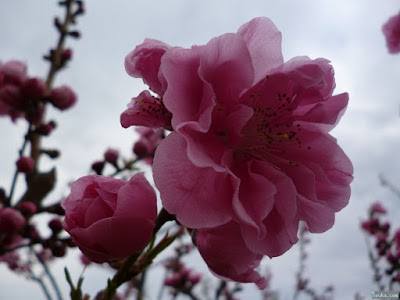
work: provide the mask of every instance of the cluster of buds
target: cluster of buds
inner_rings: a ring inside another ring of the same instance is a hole
[[[120,171],[122,169],[119,164],[118,161],[119,155],[119,151],[115,149],[111,148],[108,148],[104,153],[104,157],[102,160],[98,160],[94,162],[91,166],[92,171],[93,171],[98,175],[102,175],[105,165],[108,164],[112,165],[115,169],[116,171]]]
[[[41,237],[35,225],[31,222],[31,218],[38,213],[36,205],[32,202],[20,202],[16,207],[0,207],[0,262],[6,262],[11,270],[21,271],[25,269],[19,267],[19,260],[17,259],[11,264],[12,259],[19,257],[16,250],[27,246],[31,247],[35,245],[39,246],[41,250],[37,254],[43,261],[47,261],[55,257],[63,257],[66,253],[67,247],[74,247],[74,244],[70,238],[63,238],[59,236],[63,230],[61,221],[57,218],[52,219],[48,224],[52,234],[46,238]]]
[[[27,68],[23,62],[11,60],[3,64],[0,61],[0,115],[9,115],[14,122],[17,118],[24,117],[31,123],[36,124],[40,124],[43,113],[43,107],[40,103],[40,100],[46,95],[46,85],[41,79],[34,77],[28,77],[26,72]]]
[[[390,288],[395,283],[400,284],[400,229],[397,229],[394,234],[390,232],[390,223],[381,219],[387,214],[386,209],[379,203],[373,203],[369,210],[369,218],[361,223],[361,227],[374,241],[374,248],[370,250],[370,257],[375,273],[375,280],[380,287],[385,284],[383,280],[385,276]],[[381,271],[378,265],[378,261],[384,261],[385,267],[384,273]]]
[[[139,127],[135,130],[140,134],[139,140],[134,144],[133,149],[134,154],[139,158],[143,159],[143,161],[152,166],[155,151],[158,146],[165,137],[164,130],[161,128],[154,130],[148,127]]]
[[[2,64],[0,61],[0,115],[9,115],[13,121],[23,117],[29,122],[35,125],[39,134],[48,135],[55,126],[55,122],[43,123],[44,103],[49,102],[58,109],[63,110],[72,107],[75,103],[77,98],[75,92],[67,86],[57,87],[47,92],[47,86],[41,79],[27,76],[27,68],[24,62],[12,60]]]
[[[190,269],[185,267],[181,259],[181,257],[191,252],[193,246],[189,245],[183,245],[175,248],[175,255],[164,264],[165,268],[169,271],[169,275],[164,279],[164,285],[171,287],[171,292],[176,296],[180,293],[186,294],[190,294],[195,285],[199,283],[201,279],[201,274],[194,272]]]

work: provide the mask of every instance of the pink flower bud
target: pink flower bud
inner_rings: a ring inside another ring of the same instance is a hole
[[[42,135],[46,136],[50,134],[53,129],[53,126],[49,123],[45,124],[41,124],[37,127],[36,132]]]
[[[387,212],[386,210],[379,202],[375,202],[377,203],[372,204],[370,209],[371,213],[383,214],[384,216]]]
[[[104,157],[106,161],[112,164],[115,164],[118,158],[119,154],[118,150],[110,148],[105,152]]]
[[[26,173],[30,173],[33,172],[34,168],[34,160],[30,157],[26,157],[22,156],[18,159],[17,164],[17,168],[18,172]]]
[[[91,175],[80,178],[71,185],[71,194],[62,203],[65,213],[64,228],[71,236],[82,252],[93,262],[101,263],[112,260],[126,258],[143,249],[151,240],[157,214],[157,199],[155,191],[145,178],[143,173],[136,173],[129,181],[96,175]]]
[[[4,75],[3,82],[9,84],[20,85],[25,80],[26,76],[26,68],[27,70],[25,63],[24,63],[20,61],[13,60],[8,62],[1,66],[0,71]]]
[[[48,225],[49,227],[53,232],[53,234],[57,234],[61,232],[63,227],[62,228],[62,223],[59,219],[55,218],[57,219],[52,219],[49,223]]]
[[[97,175],[101,175],[104,167],[104,161],[97,161],[92,164],[91,168]]]
[[[174,273],[169,277],[165,278],[164,283],[164,285],[173,287],[177,287],[181,285],[182,285],[183,281],[182,275],[178,273]]]
[[[64,257],[66,253],[66,248],[65,244],[60,242],[56,242],[50,249],[53,255],[53,256],[58,257]]]
[[[0,232],[3,233],[8,233],[17,231],[23,227],[25,223],[25,219],[21,213],[18,210],[11,208],[0,209]]]
[[[86,266],[87,266],[93,262],[86,256],[82,253],[80,256],[81,263]]]
[[[41,79],[37,78],[30,78],[26,80],[25,80],[22,85],[22,92],[25,96],[29,98],[38,99],[44,96],[46,91],[46,85]]]
[[[188,279],[192,284],[193,285],[194,285],[200,282],[202,275],[198,273],[190,273],[188,277]]]
[[[61,56],[62,54],[62,59],[67,60],[71,59],[72,57],[72,50],[70,49],[65,49],[64,51],[63,49]]]
[[[52,89],[50,96],[50,102],[56,107],[61,110],[63,110],[67,109],[71,107],[76,103],[77,97],[74,91],[69,87],[64,85],[60,87]]]
[[[30,217],[34,215],[35,214],[37,210],[36,206],[33,202],[27,201],[28,202],[23,202],[18,205],[18,208],[22,215],[26,217]]]

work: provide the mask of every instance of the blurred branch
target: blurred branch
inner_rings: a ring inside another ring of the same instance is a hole
[[[46,264],[46,263],[36,252],[33,248],[32,246],[29,246],[30,251],[33,253],[42,266],[53,287],[57,296],[57,299],[62,300],[62,298],[61,293],[56,281],[55,280]]]
[[[383,174],[379,174],[378,177],[382,186],[388,187],[400,200],[400,190],[395,186],[388,180],[385,178]]]

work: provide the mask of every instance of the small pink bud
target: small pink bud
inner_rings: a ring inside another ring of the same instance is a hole
[[[86,256],[82,253],[80,256],[81,263],[86,266],[87,266],[93,262]]]
[[[0,232],[4,233],[8,233],[17,231],[23,227],[25,223],[25,219],[21,213],[18,210],[11,208],[0,209]]]
[[[61,110],[63,110],[67,109],[71,107],[76,103],[77,97],[75,93],[70,87],[66,86],[62,86],[57,88],[52,89],[50,96],[50,102],[56,107]]]
[[[33,216],[36,212],[37,210],[36,206],[33,202],[27,201],[28,202],[23,202],[18,205],[18,208],[24,217],[29,217]]]
[[[190,273],[188,277],[188,279],[192,284],[193,285],[194,285],[200,282],[202,275],[198,273]]]
[[[135,143],[133,150],[133,151],[138,157],[142,157],[146,156],[147,153],[148,155],[148,150],[146,144],[142,142],[138,141],[140,142]]]
[[[62,226],[62,222],[59,219],[55,218],[57,219],[52,219],[49,223],[48,225],[49,227],[53,232],[53,234],[57,234],[61,232],[63,228]]]
[[[37,127],[36,132],[40,134],[41,135],[48,136],[53,129],[53,126],[49,123],[45,124],[41,124]]]
[[[104,161],[97,161],[93,163],[91,167],[94,172],[99,175],[101,175],[104,167]]]
[[[70,49],[65,49],[64,51],[63,49],[61,56],[62,54],[62,59],[64,60],[68,60],[72,58],[72,50]]]
[[[44,96],[46,91],[46,85],[41,79],[37,78],[32,78],[25,80],[22,86],[22,92],[26,97],[34,99],[38,99]]]
[[[60,242],[56,242],[50,249],[53,255],[53,256],[58,257],[64,257],[66,253],[66,248],[64,243]]]
[[[383,215],[387,213],[386,209],[378,202],[377,202],[373,204],[372,204],[370,209],[371,213],[383,214]]]
[[[106,161],[112,164],[115,164],[118,158],[119,154],[118,150],[110,148],[105,152],[104,157]]]
[[[4,74],[4,78],[3,79],[4,83],[18,85],[22,84],[26,77],[26,68],[27,70],[25,63],[19,61],[11,60],[13,61],[9,61],[0,67],[0,72]]]
[[[164,285],[173,287],[177,287],[183,284],[182,280],[183,279],[181,275],[182,274],[177,273],[173,273],[172,275],[164,279]]]
[[[33,172],[34,168],[34,160],[30,157],[26,157],[22,156],[18,159],[17,164],[17,168],[18,172],[26,173],[30,173]]]

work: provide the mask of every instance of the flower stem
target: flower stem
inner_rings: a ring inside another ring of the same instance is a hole
[[[12,199],[16,185],[17,180],[19,172],[18,171],[17,167],[16,167],[13,178],[10,190],[10,193],[7,201],[6,206],[11,206],[12,204]],[[19,152],[19,156],[23,156],[23,154],[25,150],[27,144],[28,138],[32,129],[32,124],[29,124],[28,128],[27,133],[25,136],[24,141]]]
[[[62,298],[61,293],[56,281],[55,280],[45,262],[36,252],[33,248],[32,246],[29,246],[30,251],[34,254],[37,259],[41,264],[54,289],[57,296],[57,299],[62,300]]]

